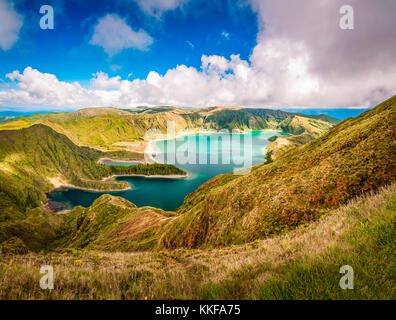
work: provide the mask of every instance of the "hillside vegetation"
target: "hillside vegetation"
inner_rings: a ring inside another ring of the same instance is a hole
[[[78,147],[65,136],[56,132],[49,127],[39,124],[25,129],[5,131],[0,131],[0,243],[14,237],[32,250],[38,250],[58,236],[55,230],[63,222],[61,218],[42,208],[47,202],[46,193],[60,185],[66,184],[89,189],[102,190],[124,189],[130,186],[125,182],[119,182],[112,179],[103,179],[115,175],[186,175],[184,171],[174,166],[165,164],[137,165],[128,167],[122,166],[107,166],[96,162],[104,154],[97,150],[84,147]]]
[[[392,98],[372,110],[366,112],[356,118],[343,121],[326,133],[310,143],[287,152],[272,163],[259,165],[253,168],[249,174],[241,176],[230,174],[220,175],[208,181],[186,197],[183,204],[171,219],[159,210],[161,225],[161,232],[153,231],[153,220],[139,218],[139,237],[136,238],[130,227],[137,222],[130,219],[131,215],[123,215],[114,225],[113,221],[104,234],[99,230],[95,231],[89,247],[96,247],[97,240],[107,238],[107,250],[141,250],[159,248],[205,248],[235,245],[265,238],[274,234],[285,233],[294,229],[301,224],[307,224],[318,219],[322,215],[364,192],[376,190],[380,187],[395,181],[396,135],[395,128],[396,98]],[[117,212],[117,200],[109,201],[105,198],[99,198],[90,209],[81,211],[73,210],[71,217],[78,211],[81,219],[94,224],[95,217],[104,216],[110,211]],[[67,228],[72,234],[68,237],[74,239],[69,245],[83,247],[78,237],[84,237],[84,229],[76,231],[75,224]],[[125,236],[121,235],[124,229]]]
[[[22,118],[20,119],[9,121],[5,121],[0,123],[0,130],[15,130],[29,127],[33,125],[35,123],[25,118]]]
[[[394,299],[395,260],[396,174],[396,96],[361,115],[338,123],[325,116],[314,117],[260,109],[210,108],[203,110],[185,110],[172,107],[142,108],[131,111],[112,109],[87,109],[68,114],[34,115],[29,120],[35,124],[25,129],[0,131],[0,275],[3,279],[0,294],[1,299],[41,298],[70,299],[155,299],[182,298],[225,299]],[[248,175],[223,174],[211,179],[185,198],[183,205],[174,213],[150,207],[138,208],[123,198],[106,195],[101,196],[89,208],[77,207],[65,214],[54,214],[45,208],[45,193],[60,184],[68,183],[82,187],[106,190],[125,187],[125,182],[103,179],[114,174],[186,174],[182,170],[168,165],[106,166],[97,162],[107,154],[134,157],[117,146],[138,142],[148,127],[165,130],[168,119],[174,119],[179,128],[274,128],[294,134],[285,140],[290,144],[283,149],[271,149],[276,159],[254,167]],[[40,266],[53,265],[56,274],[55,290],[46,291],[39,288]],[[355,273],[355,290],[341,290],[339,286],[339,267],[346,264],[353,266]],[[104,130],[99,128],[100,121],[104,122]]]
[[[3,196],[11,199],[22,207],[33,206],[39,206],[41,201],[45,201],[45,193],[59,183],[69,183],[81,186],[89,186],[89,181],[100,180],[106,173],[107,168],[97,165],[95,161],[100,155],[98,151],[92,149],[77,147],[68,139],[62,135],[43,125],[36,125],[29,128],[10,131],[0,131],[0,190]],[[114,187],[113,182],[99,182],[105,186]]]
[[[120,197],[115,197],[108,195],[103,195],[98,199],[88,208],[76,207],[66,216],[60,232],[60,241],[57,246],[62,247],[93,248],[101,250],[122,251],[129,251],[153,249],[158,246],[158,239],[164,231],[164,227],[173,220],[176,214],[173,212],[166,212],[160,209],[148,207],[138,208],[133,204]]]
[[[315,220],[329,209],[335,208],[363,192],[374,190],[394,181],[396,177],[396,96],[357,117],[345,120],[308,144],[291,150],[282,155],[274,162],[257,166],[247,175],[240,176],[229,174],[215,177],[187,196],[182,207],[178,211],[180,217],[171,225],[161,240],[163,245],[170,248],[182,246],[191,247],[237,244],[265,237],[275,233],[286,232],[301,224]]]
[[[4,196],[14,200],[24,206],[37,206],[46,199],[44,193],[61,184],[70,184],[81,187],[105,190],[125,188],[127,183],[108,180],[102,182],[103,178],[113,175],[130,174],[141,174],[145,175],[162,174],[168,175],[177,174],[182,175],[186,173],[182,170],[171,165],[160,164],[144,165],[138,165],[129,167],[121,166],[107,166],[96,162],[104,153],[90,148],[77,146],[65,136],[44,125],[40,124],[25,129],[10,131],[0,131],[0,191]]]
[[[143,139],[148,129],[158,130],[165,134],[169,121],[174,121],[176,131],[187,129],[192,130],[251,129],[255,130],[274,129],[298,136],[303,135],[303,138],[298,138],[293,141],[293,146],[310,141],[327,130],[339,121],[326,115],[318,115],[314,116],[266,109],[244,109],[236,107],[216,107],[204,109],[184,109],[172,107],[157,107],[132,110],[123,110],[112,108],[91,108],[69,113],[36,114],[4,125],[4,129],[9,127],[15,129],[27,127],[35,123],[41,123],[66,136],[78,146],[85,146],[104,151],[126,151],[135,152],[135,159],[142,159],[146,143]]]
[[[294,132],[294,134],[290,136],[277,136],[277,139],[269,145],[266,150],[272,152],[273,158],[279,157],[282,154],[289,150],[294,148],[305,144],[318,137],[325,132],[327,132],[333,125],[333,123],[320,120],[315,120],[304,117],[298,116],[282,121],[280,124],[282,131],[287,132]]]
[[[0,299],[395,299],[394,282],[396,275],[395,253],[396,186],[392,186],[379,190],[378,194],[361,197],[321,217],[318,221],[281,236],[277,236],[243,245],[219,249],[194,250],[182,249],[169,251],[129,253],[109,253],[93,250],[60,249],[46,254],[27,253],[21,254],[0,253],[0,275],[2,282],[0,289]],[[44,265],[52,265],[55,273],[54,290],[43,290],[39,288],[40,268]],[[354,266],[354,290],[343,290],[339,288],[340,275],[339,270],[342,265]],[[124,203],[125,207],[135,209],[132,204]],[[6,249],[16,248],[9,243]],[[112,201],[110,197],[106,197],[106,201]],[[110,217],[117,213],[110,212]]]

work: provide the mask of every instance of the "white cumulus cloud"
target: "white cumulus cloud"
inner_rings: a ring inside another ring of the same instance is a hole
[[[91,87],[95,89],[115,89],[119,87],[121,82],[121,77],[117,76],[110,78],[109,77],[106,73],[100,71],[100,72],[95,73],[93,79],[91,79]]]
[[[78,82],[71,83],[60,81],[53,74],[42,73],[28,66],[23,73],[16,71],[6,75],[9,79],[17,82],[18,89],[12,89],[5,91],[0,91],[0,105],[31,106],[40,106],[56,108],[83,107],[90,105],[95,105],[99,106],[106,101],[92,91],[84,89]]]
[[[160,17],[164,12],[175,9],[182,6],[190,0],[134,0],[145,13],[153,16]]]
[[[10,49],[17,41],[19,38],[19,32],[23,24],[23,20],[22,16],[17,13],[14,9],[14,5],[6,0],[0,0],[0,48],[5,51]]]
[[[345,0],[309,0],[301,1],[279,0],[250,0],[252,7],[258,12],[260,29],[257,40],[258,44],[251,57],[252,63],[262,70],[271,70],[274,77],[279,77],[287,64],[294,60],[299,65],[294,67],[294,77],[287,77],[281,86],[292,90],[279,90],[274,87],[272,96],[281,104],[294,105],[346,107],[372,105],[396,93],[396,65],[393,57],[396,50],[396,20],[394,16],[396,9],[396,0],[351,0],[347,2],[353,8],[355,25],[353,30],[343,30],[338,26],[341,17],[340,8],[345,4]]]
[[[206,106],[221,105],[237,105],[249,107],[315,107],[319,108],[362,107],[370,106],[396,94],[396,66],[394,62],[396,21],[393,17],[396,7],[396,0],[349,0],[355,11],[355,29],[346,31],[339,28],[339,7],[343,5],[344,0],[308,0],[302,1],[272,0],[251,0],[252,7],[257,11],[260,29],[257,38],[257,43],[247,61],[235,54],[229,57],[202,55],[200,68],[179,65],[169,70],[162,75],[154,71],[150,72],[146,79],[124,80],[119,77],[110,77],[102,72],[96,73],[91,81],[91,89],[82,88],[79,84],[59,81],[54,75],[45,74],[31,68],[26,68],[23,73],[15,71],[7,76],[17,83],[18,89],[0,90],[0,105],[22,105],[52,106],[56,108],[103,106],[112,106],[127,108],[142,105]]]
[[[146,50],[153,42],[153,38],[143,30],[134,31],[126,22],[124,19],[115,14],[108,14],[100,19],[99,19],[94,29],[94,33],[90,41],[90,44],[102,47],[107,54],[114,55],[128,48],[134,48],[140,50]]]

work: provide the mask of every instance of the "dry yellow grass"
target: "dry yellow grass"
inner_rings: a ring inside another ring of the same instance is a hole
[[[31,121],[24,118],[23,118],[12,121],[0,124],[0,130],[16,130],[29,127],[33,125],[35,123]]]

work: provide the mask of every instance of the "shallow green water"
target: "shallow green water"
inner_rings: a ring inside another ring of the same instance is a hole
[[[151,206],[168,210],[174,210],[182,204],[186,195],[194,191],[202,184],[216,175],[231,172],[235,169],[257,165],[265,161],[263,150],[269,143],[267,139],[274,135],[282,135],[283,133],[272,130],[254,131],[250,134],[245,134],[234,135],[234,142],[229,134],[223,133],[193,135],[162,141],[158,141],[154,144],[160,153],[156,157],[157,161],[174,164],[192,175],[187,179],[152,178],[136,177],[118,177],[118,181],[127,181],[134,189],[121,192],[90,192],[72,189],[67,189],[56,191],[48,195],[50,206],[56,210],[64,210],[79,205],[86,207],[90,206],[95,200],[103,194],[110,194],[123,197],[138,206]]]

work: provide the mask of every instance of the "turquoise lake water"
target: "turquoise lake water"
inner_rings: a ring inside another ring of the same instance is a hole
[[[185,179],[131,177],[118,177],[117,181],[127,181],[134,189],[121,192],[91,192],[73,189],[58,190],[48,194],[50,205],[54,210],[66,210],[78,205],[88,207],[99,197],[104,194],[109,194],[122,197],[140,207],[145,206],[150,206],[168,210],[174,210],[182,204],[185,196],[216,175],[231,172],[235,169],[256,165],[265,162],[264,149],[269,143],[267,139],[275,135],[286,135],[281,132],[271,130],[255,131],[250,133],[233,135],[234,141],[229,133],[221,133],[192,135],[156,142],[155,146],[159,153],[155,157],[157,161],[176,165],[189,173],[190,177]],[[135,165],[132,163],[115,163],[107,162],[108,165]]]

